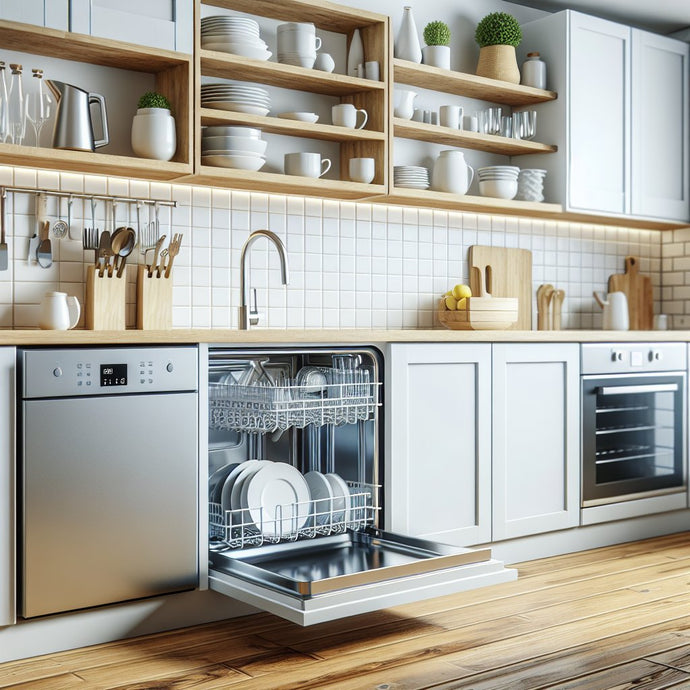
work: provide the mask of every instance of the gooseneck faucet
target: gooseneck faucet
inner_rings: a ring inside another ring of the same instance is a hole
[[[281,266],[281,281],[283,285],[287,285],[289,281],[287,253],[282,240],[274,233],[268,230],[256,230],[250,234],[242,249],[240,263],[240,278],[241,300],[239,311],[239,329],[246,330],[253,326],[258,325],[260,316],[257,304],[256,289],[253,290],[253,301],[250,297],[251,285],[249,256],[251,248],[258,239],[264,237],[276,247],[279,255]]]

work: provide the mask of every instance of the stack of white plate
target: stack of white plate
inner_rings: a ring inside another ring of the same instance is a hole
[[[394,187],[417,189],[428,189],[430,185],[429,178],[429,172],[427,168],[420,166],[394,166]]]
[[[264,88],[248,84],[212,83],[210,84],[202,84],[200,88],[201,94],[201,106],[204,107],[263,116],[268,114],[270,110],[270,97],[268,91]]]
[[[481,196],[487,196],[506,199],[513,199],[517,193],[519,168],[515,166],[490,166],[477,169],[479,181],[479,188]]]
[[[205,165],[254,171],[258,171],[265,163],[265,153],[268,141],[261,139],[261,129],[237,126],[210,126],[203,129],[201,143],[201,162]]]
[[[515,198],[517,200],[539,202],[544,202],[543,192],[544,180],[547,171],[542,169],[523,169],[519,171],[518,180],[518,189]]]
[[[260,60],[268,60],[272,54],[267,48],[266,43],[260,38],[259,25],[255,20],[241,17],[225,16],[209,16],[201,19],[201,47],[205,49],[231,53]]]

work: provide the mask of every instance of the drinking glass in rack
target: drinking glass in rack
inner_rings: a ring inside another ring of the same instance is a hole
[[[43,71],[38,69],[32,69],[33,77],[37,79],[38,83],[38,91],[25,94],[25,113],[26,117],[31,124],[35,134],[35,146],[40,147],[40,137],[42,128],[49,119],[51,114],[51,109],[52,99],[49,93],[45,90],[43,80]]]
[[[11,64],[10,67],[12,71],[10,83],[8,114],[10,139],[13,144],[22,144],[25,136],[26,122],[22,76],[22,65],[18,64]]]
[[[0,60],[0,142],[5,142],[10,135],[9,126],[9,116],[8,112],[9,108],[9,97],[5,69],[5,62]]]

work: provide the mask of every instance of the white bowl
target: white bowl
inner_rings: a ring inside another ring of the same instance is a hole
[[[257,139],[261,136],[263,130],[254,128],[238,126],[208,126],[203,129],[202,138],[219,136],[222,137],[249,137]]]
[[[316,123],[320,117],[317,114],[309,112],[285,112],[277,115],[279,118],[299,121],[311,123]]]
[[[479,191],[482,196],[506,199],[513,199],[517,193],[518,185],[517,181],[509,180],[479,180]]]
[[[233,136],[203,136],[201,141],[202,153],[211,150],[227,149],[240,150],[260,155],[265,153],[268,141],[251,137]]]
[[[246,170],[251,171],[258,171],[265,164],[265,159],[259,156],[239,155],[231,155],[223,153],[214,154],[208,153],[201,157],[201,164],[213,166]]]
[[[245,45],[238,46],[237,44],[225,43],[214,43],[202,44],[202,48],[214,51],[229,53],[258,60],[266,61],[272,56],[271,52],[262,48]]]

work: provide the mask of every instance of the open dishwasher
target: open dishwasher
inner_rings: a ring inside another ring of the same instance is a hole
[[[209,588],[303,625],[307,625],[514,579],[516,574],[491,557],[490,549],[465,549],[385,532],[382,523],[383,483],[382,356],[375,348],[250,350],[210,346],[208,354],[208,506]]]

